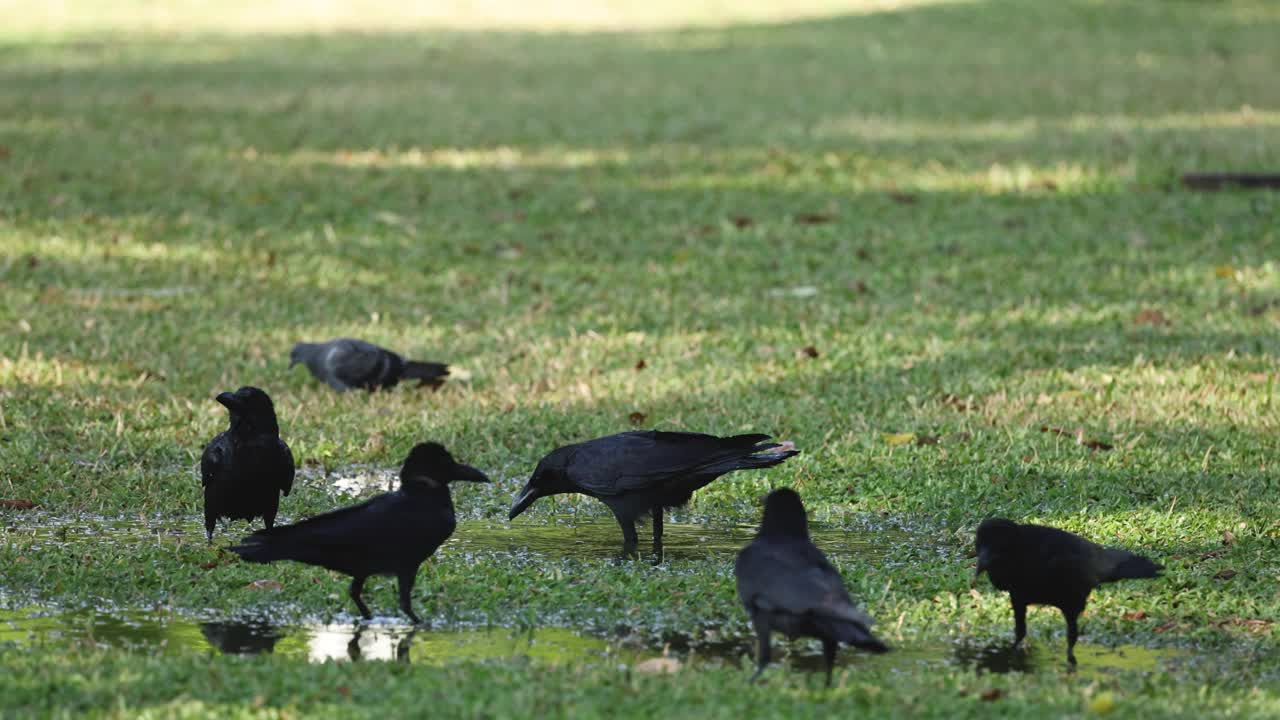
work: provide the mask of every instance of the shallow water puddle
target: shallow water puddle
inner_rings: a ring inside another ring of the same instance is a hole
[[[234,655],[271,653],[313,662],[359,660],[391,660],[427,664],[490,659],[525,659],[548,662],[607,657],[616,649],[605,641],[558,628],[541,628],[531,632],[502,629],[438,631],[394,623],[277,625],[259,621],[200,621],[173,615],[141,612],[108,613],[96,611],[51,613],[32,608],[0,611],[0,648],[51,644],[64,645],[82,644],[162,654],[213,653]]]
[[[753,667],[754,639],[747,637],[698,642],[676,636],[658,646],[628,638],[607,639],[563,628],[547,627],[529,631],[500,628],[436,630],[383,621],[360,624],[276,624],[256,620],[202,621],[171,614],[147,612],[60,611],[29,608],[0,611],[0,650],[53,644],[59,646],[88,645],[159,654],[212,654],[245,655],[269,653],[312,662],[377,660],[439,665],[457,662],[492,660],[556,663],[592,661],[632,665],[666,655],[690,667]],[[881,667],[909,671],[932,665],[956,665],[995,673],[1048,671],[1065,668],[1060,647],[1050,644],[1013,651],[1006,645],[981,646],[940,644],[897,645],[890,654],[875,656],[843,648],[837,658],[837,667],[851,669]],[[1118,670],[1159,671],[1185,651],[1124,646],[1114,648],[1078,645],[1079,673],[1104,673]],[[822,673],[821,648],[814,642],[785,643],[775,637],[775,666],[771,672],[786,669]]]

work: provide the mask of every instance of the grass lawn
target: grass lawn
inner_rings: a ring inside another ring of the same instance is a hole
[[[333,479],[396,468],[413,443],[434,438],[499,482],[454,493],[465,523],[419,577],[414,602],[440,633],[475,627],[559,628],[607,642],[640,637],[627,654],[314,664],[289,653],[243,656],[106,647],[93,642],[0,640],[0,716],[303,717],[430,713],[432,717],[1269,716],[1280,714],[1280,486],[1277,482],[1280,354],[1280,202],[1270,193],[1189,193],[1177,181],[1185,170],[1280,170],[1280,5],[1264,1],[1092,1],[508,2],[358,5],[93,1],[78,6],[0,0],[0,499],[33,502],[35,509],[0,508],[0,607],[93,607],[223,619],[269,614],[283,623],[351,622],[344,579],[310,567],[241,565],[217,550],[248,528],[234,523],[206,546],[200,524],[199,450],[227,421],[213,395],[249,383],[269,390],[302,471],[281,515],[290,521],[351,501],[328,490]],[[508,501],[547,450],[635,425],[725,433],[758,431],[795,441],[804,454],[771,471],[729,475],[701,491],[676,519],[685,537],[657,567],[564,540],[584,526],[615,534],[603,504],[565,495],[507,524]],[[749,687],[750,638],[732,586],[732,546],[703,547],[698,530],[746,538],[768,488],[798,488],[853,593],[898,652],[874,660],[844,650],[835,689],[782,661]],[[1084,618],[1080,673],[1065,671],[1065,630],[1056,610],[1032,611],[1029,638],[1044,660],[1035,673],[980,673],[953,658],[957,647],[997,647],[1013,636],[1008,600],[984,579],[971,590],[973,528],[990,514],[1047,522],[1149,553],[1167,566],[1165,578],[1102,588]],[[337,395],[287,363],[291,343],[352,334],[457,369],[443,390]],[[634,661],[711,632],[740,650],[667,676],[641,674]],[[1088,653],[1114,646],[1158,659],[1091,670]],[[394,582],[374,581],[365,596],[378,615],[394,618]]]

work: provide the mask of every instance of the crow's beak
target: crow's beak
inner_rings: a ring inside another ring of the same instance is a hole
[[[241,406],[237,397],[232,392],[223,392],[216,396],[215,400],[230,410],[238,410]]]
[[[451,479],[455,481],[464,481],[482,483],[489,483],[492,481],[483,472],[473,467],[462,464],[456,464]]]
[[[974,577],[975,583],[982,573],[988,570],[990,557],[990,552],[985,548],[981,548],[977,554],[977,560],[978,560]]]
[[[512,506],[509,513],[509,519],[513,519],[523,512],[535,501],[541,496],[538,489],[530,485],[526,485],[514,499]]]

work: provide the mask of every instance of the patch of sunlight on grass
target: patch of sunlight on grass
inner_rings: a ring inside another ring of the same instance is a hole
[[[641,188],[665,191],[723,189],[745,189],[783,186],[790,190],[869,192],[891,192],[912,190],[926,192],[976,192],[988,194],[1002,194],[1044,191],[1064,193],[1094,191],[1131,182],[1136,175],[1136,167],[1127,163],[1110,169],[1077,162],[1061,162],[1051,165],[993,163],[989,167],[974,170],[953,168],[936,161],[915,165],[897,162],[852,169],[834,174],[777,161],[771,161],[741,172],[708,172],[679,174],[657,180],[640,181]]]
[[[415,148],[399,151],[386,151],[377,149],[357,150],[340,150],[335,152],[299,151],[286,156],[263,155],[251,148],[238,153],[241,158],[250,161],[273,162],[288,166],[329,165],[345,167],[411,167],[457,169],[572,168],[624,164],[630,160],[628,152],[621,150],[577,150],[569,148],[543,148],[525,149],[506,146],[488,148],[435,148],[426,150]]]
[[[1247,105],[1234,111],[1201,113],[1175,113],[1153,116],[1078,114],[1064,120],[1054,120],[1031,117],[970,123],[958,122],[934,122],[876,115],[854,114],[820,120],[814,130],[815,136],[827,138],[851,137],[870,142],[931,140],[976,141],[1024,141],[1037,134],[1058,132],[1089,133],[1100,131],[1201,130],[1280,127],[1280,112],[1254,109]]]
[[[158,3],[135,0],[87,0],[83,2],[15,0],[0,0],[0,17],[6,17],[6,33],[74,34],[113,31],[174,34],[206,32],[250,33],[314,33],[354,31],[399,31],[422,29],[576,31],[614,31],[788,21],[825,17],[900,11],[919,7],[972,1],[968,0],[791,0],[785,3],[768,0],[709,0],[693,3],[662,0],[457,0],[450,2],[375,0],[353,4],[331,0],[277,0],[266,2],[236,0],[220,3],[186,0]]]
[[[20,387],[78,385],[84,384],[105,385],[115,384],[114,379],[109,379],[98,366],[83,364],[57,357],[46,357],[41,353],[30,354],[25,342],[18,350],[16,356],[11,358],[6,355],[0,355],[0,386]]]

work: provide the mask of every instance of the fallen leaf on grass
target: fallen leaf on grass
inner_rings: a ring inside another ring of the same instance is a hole
[[[22,499],[0,499],[0,508],[23,510],[32,509],[37,506],[33,501]]]
[[[1228,530],[1224,530],[1222,534],[1223,538],[1222,541],[1224,545],[1230,545],[1234,543],[1236,539],[1235,535],[1232,531]]]
[[[645,359],[641,359],[635,364],[634,369],[638,371],[644,370],[647,366]]]
[[[1135,325],[1165,326],[1170,324],[1169,320],[1161,311],[1153,309],[1143,309],[1136,314],[1134,320]]]
[[[1268,632],[1273,625],[1273,621],[1263,619],[1235,617],[1231,617],[1216,623],[1220,628],[1225,628],[1229,626],[1243,627],[1247,632],[1256,633]]]
[[[1199,556],[1199,560],[1202,561],[1215,558],[1224,555],[1227,551],[1224,549],[1219,549],[1204,553]]]
[[[951,393],[947,393],[942,396],[942,402],[960,412],[969,412],[973,407],[972,395],[964,398]]]
[[[638,411],[636,412],[632,412],[628,417],[631,424],[637,426],[641,425],[647,420],[647,415]]]
[[[888,193],[888,197],[895,203],[908,205],[917,203],[918,196],[912,193],[893,191]]]
[[[819,357],[819,351],[812,344],[801,349],[798,354],[805,357],[811,358],[815,358]]]
[[[846,286],[848,289],[860,294],[864,295],[869,293],[869,288],[865,282],[861,280],[857,280],[850,283]]]
[[[833,222],[836,216],[829,213],[797,213],[794,217],[795,222],[799,224],[810,225],[825,224]]]
[[[905,445],[914,441],[916,437],[915,433],[882,433],[882,439],[886,445],[893,446]]]
[[[1143,611],[1137,611],[1135,612],[1128,612],[1124,613],[1122,617],[1127,620],[1142,620],[1148,618],[1147,614]]]
[[[1116,708],[1116,703],[1113,694],[1108,691],[1097,694],[1088,704],[1088,710],[1090,713],[1102,715],[1112,712]]]
[[[682,665],[679,659],[670,657],[656,657],[640,662],[635,667],[636,672],[648,674],[673,674],[679,671]]]
[[[1217,278],[1230,279],[1235,276],[1235,268],[1229,264],[1215,266],[1214,273]]]
[[[261,579],[250,582],[246,587],[250,589],[263,590],[270,590],[279,591],[283,589],[283,585],[279,581],[266,579]]]
[[[730,218],[731,223],[738,229],[744,229],[754,225],[754,221],[751,217],[743,215],[740,215]]]
[[[920,435],[915,438],[915,444],[918,446],[937,445],[939,442],[939,437],[935,435]]]
[[[983,691],[979,696],[982,701],[987,702],[992,702],[1001,699],[1004,695],[1004,691],[1000,688],[991,688]]]
[[[1176,621],[1168,621],[1154,628],[1154,632],[1163,633],[1175,628],[1176,626]]]
[[[1222,569],[1213,576],[1213,579],[1223,581],[1230,580],[1238,574],[1234,569]]]
[[[351,693],[349,687],[342,685],[336,687],[336,692],[344,697],[350,697]]]
[[[8,159],[11,155],[11,149],[6,145],[0,145],[0,160]]]

